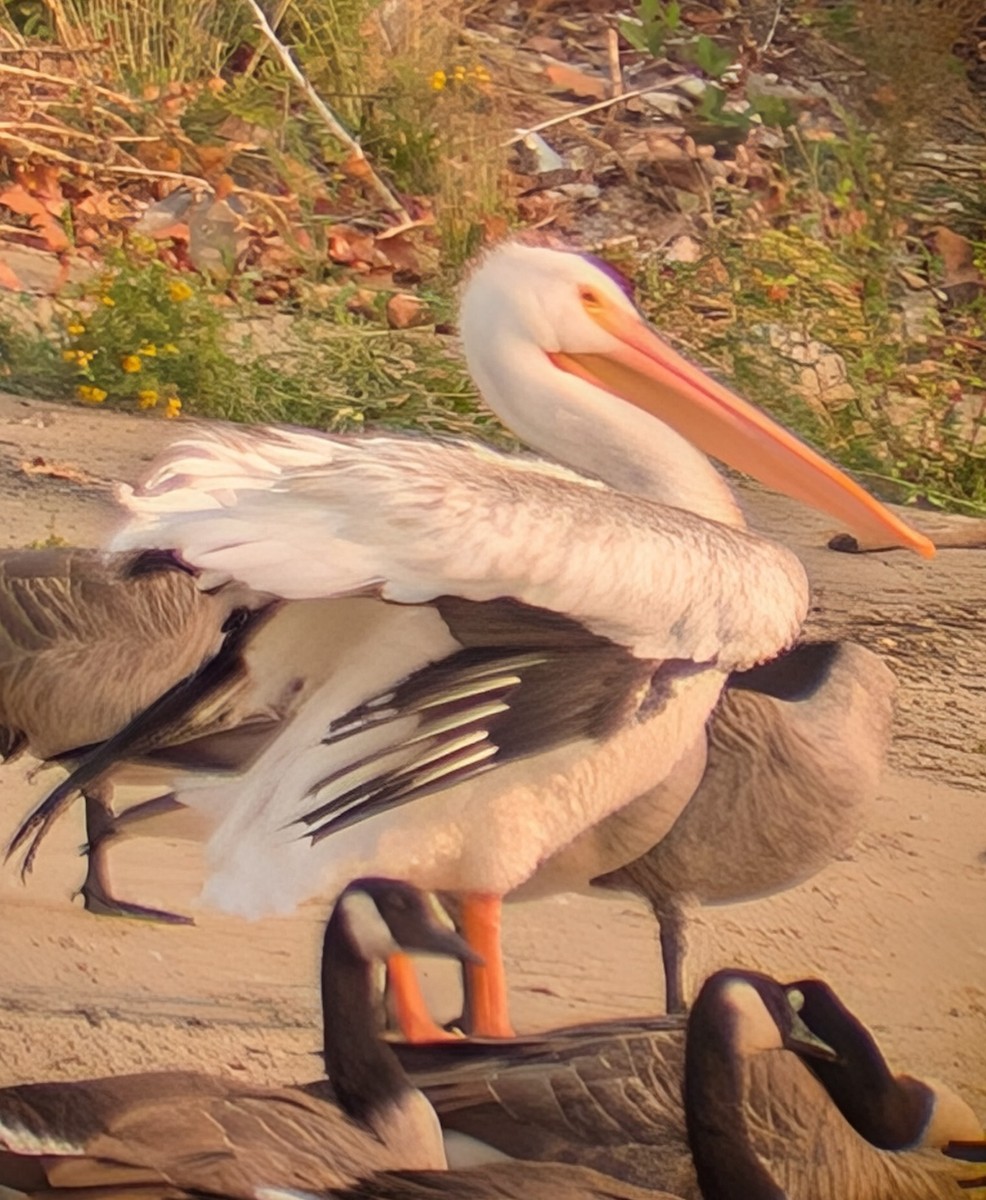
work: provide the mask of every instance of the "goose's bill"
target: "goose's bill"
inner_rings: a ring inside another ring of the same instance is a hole
[[[613,306],[599,304],[590,315],[621,344],[607,354],[552,353],[549,357],[557,367],[606,390],[657,417],[706,454],[748,474],[765,484],[832,516],[863,539],[881,538],[883,543],[905,546],[928,558],[936,553],[933,543],[889,511],[850,478],[754,406],[722,386],[672,350],[644,322]]]
[[[459,959],[461,962],[480,966],[484,965],[484,959],[455,929],[449,914],[434,893],[424,891],[423,896],[427,919],[416,929],[413,944],[407,944],[405,948]]]
[[[480,966],[484,965],[484,959],[455,931],[432,927],[422,933],[413,949],[421,952],[456,958],[462,962]]]
[[[785,1048],[802,1056],[834,1061],[839,1059],[838,1053],[823,1040],[814,1033],[797,1013],[792,1012],[793,1019],[790,1028],[782,1034],[782,1040]]]

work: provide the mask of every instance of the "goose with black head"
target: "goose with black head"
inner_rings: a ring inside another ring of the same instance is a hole
[[[446,1161],[441,1130],[433,1108],[407,1078],[388,1044],[379,1038],[379,967],[394,953],[424,952],[471,960],[474,955],[441,914],[436,902],[403,882],[365,878],[350,885],[337,902],[324,932],[321,973],[324,1059],[336,1103],[300,1088],[266,1088],[188,1071],[148,1073],[75,1082],[29,1084],[0,1090],[0,1186],[49,1198],[124,1194],[160,1188],[252,1200],[261,1186],[319,1191],[359,1178],[369,1170],[403,1167],[444,1168]]]

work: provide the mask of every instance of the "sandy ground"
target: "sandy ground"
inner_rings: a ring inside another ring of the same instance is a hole
[[[986,622],[981,611],[986,575],[986,552],[948,550],[930,565],[908,555],[843,556],[823,549],[830,526],[784,502],[751,489],[746,495],[754,524],[793,545],[804,558],[816,584],[813,630],[848,634],[884,653],[903,683],[891,769],[857,849],[799,888],[758,903],[701,912],[693,933],[692,983],[717,966],[740,963],[791,978],[813,973],[826,977],[873,1028],[896,1067],[949,1080],[986,1116]],[[0,871],[0,1083],[167,1066],[192,1066],[277,1082],[311,1078],[320,1041],[315,962],[323,910],[313,903],[291,918],[249,924],[200,912],[192,928],[172,928],[92,917],[70,899],[80,877],[81,813],[58,825],[26,887],[10,865]],[[160,421],[52,406],[0,396],[0,495],[4,543],[19,546],[54,534],[77,544],[97,544],[113,520],[109,481],[135,478],[176,428]],[[508,910],[506,940],[515,1018],[521,1031],[606,1015],[654,1012],[662,991],[655,929],[644,906],[632,897],[562,896]],[[133,841],[115,851],[120,894],[192,912],[199,879],[198,851],[188,844]],[[17,822],[59,777],[51,769],[30,780],[30,763],[0,768],[0,836],[4,842]],[[459,1000],[441,963],[424,966],[438,1013],[452,1015]]]

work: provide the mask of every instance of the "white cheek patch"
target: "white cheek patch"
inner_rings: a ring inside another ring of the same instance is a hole
[[[740,1056],[750,1056],[763,1052],[783,1048],[782,1036],[776,1021],[767,1008],[757,989],[744,980],[737,979],[726,984],[723,995],[723,1004],[735,1014],[735,1049]]]
[[[931,1147],[943,1147],[950,1141],[978,1141],[986,1137],[983,1127],[970,1105],[948,1085],[935,1079],[929,1078],[922,1082],[930,1090],[932,1098],[932,1108],[927,1125],[918,1144]]]
[[[343,897],[340,903],[343,919],[355,946],[362,957],[369,962],[385,960],[393,954],[400,952],[399,947],[371,897],[364,892],[356,891]]]

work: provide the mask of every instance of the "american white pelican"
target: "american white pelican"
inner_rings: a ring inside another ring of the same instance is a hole
[[[500,901],[560,847],[667,776],[698,735],[728,672],[757,664],[793,642],[805,614],[808,582],[794,555],[745,531],[730,489],[704,456],[708,452],[825,511],[860,534],[890,538],[930,556],[933,546],[793,436],[670,350],[649,328],[616,280],[582,255],[511,243],[488,254],[465,287],[460,323],[468,364],[489,406],[525,441],[568,466],[464,444],[385,436],[339,437],[291,430],[223,428],[191,433],[166,451],[141,488],[123,490],[131,518],[115,548],[170,548],[213,583],[228,579],[291,601],[260,629],[255,649],[274,631],[302,664],[289,672],[278,655],[267,659],[301,687],[308,659],[331,664],[269,745],[234,779],[194,775],[174,783],[175,796],[213,820],[205,898],[225,909],[252,915],[285,911],[312,894],[335,892],[356,875],[381,874],[464,895],[464,934],[487,964],[473,969],[474,1031],[495,1036],[510,1032],[499,939]],[[189,744],[184,765],[197,766]]]

